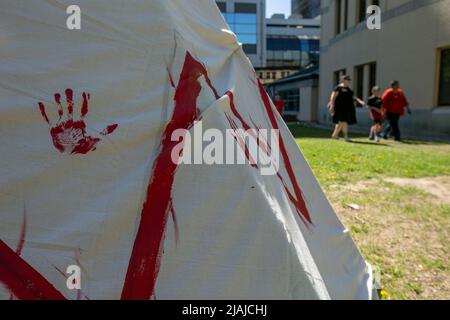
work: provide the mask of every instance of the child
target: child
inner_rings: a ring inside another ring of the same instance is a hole
[[[385,114],[380,95],[380,89],[378,86],[374,86],[371,91],[372,95],[369,98],[367,104],[369,109],[371,113],[372,125],[370,131],[369,140],[374,140],[379,143],[379,138],[378,134],[381,132],[383,119]]]

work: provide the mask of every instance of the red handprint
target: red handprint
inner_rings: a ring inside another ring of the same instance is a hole
[[[95,137],[87,135],[86,130],[86,126],[84,120],[88,112],[88,103],[90,99],[90,94],[83,92],[82,95],[83,101],[81,109],[81,115],[79,120],[73,120],[73,109],[74,105],[73,98],[73,90],[69,88],[65,90],[67,106],[67,119],[63,122],[62,117],[64,112],[61,102],[61,95],[55,92],[54,97],[58,111],[58,115],[59,117],[57,122],[54,126],[47,116],[44,104],[41,102],[38,103],[41,114],[49,126],[50,128],[50,132],[55,148],[62,153],[77,154],[86,154],[96,149],[96,144],[102,140],[98,137]],[[118,127],[117,123],[106,127],[100,134],[104,136],[111,134]]]

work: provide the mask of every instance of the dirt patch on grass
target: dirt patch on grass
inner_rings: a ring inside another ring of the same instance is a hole
[[[420,178],[416,179],[398,178],[388,178],[384,180],[390,182],[397,184],[401,186],[406,186],[418,188],[435,196],[438,201],[445,204],[450,204],[450,176],[441,176],[443,177]]]
[[[450,234],[450,208],[446,194],[450,188],[445,186],[450,182],[449,176],[423,179],[386,179],[380,180],[372,179],[353,184],[327,187],[327,194],[333,206],[345,225],[350,231],[354,239],[367,261],[380,270],[382,286],[389,292],[392,299],[450,299],[450,245],[448,241]]]

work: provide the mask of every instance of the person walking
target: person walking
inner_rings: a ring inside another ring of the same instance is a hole
[[[391,88],[385,91],[382,97],[382,103],[385,109],[386,109],[387,117],[393,136],[396,141],[401,141],[401,135],[399,127],[399,118],[404,115],[406,107],[409,113],[409,103],[406,98],[403,91],[400,88],[399,82],[395,80],[391,82]]]
[[[284,101],[283,101],[278,93],[276,93],[274,98],[273,101],[274,104],[278,112],[282,115],[284,110],[285,105]]]
[[[357,123],[355,105],[355,101],[363,106],[365,105],[364,101],[355,96],[354,93],[349,86],[351,81],[351,76],[346,75],[341,78],[341,82],[334,90],[330,98],[329,107],[331,113],[333,117],[333,122],[335,125],[335,129],[332,135],[332,139],[339,139],[340,132],[342,131],[344,135],[345,141],[350,141],[348,134],[348,126],[352,125]]]
[[[372,122],[372,126],[371,127],[369,136],[369,140],[374,140],[379,143],[379,137],[378,135],[382,129],[382,125],[385,113],[384,109],[382,105],[382,102],[380,94],[380,87],[374,86],[371,91],[372,95],[368,99],[367,105],[369,109]]]

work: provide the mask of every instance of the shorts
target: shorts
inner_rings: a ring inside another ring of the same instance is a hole
[[[375,124],[380,124],[380,126],[383,122],[383,118],[382,115],[376,112],[371,112],[371,119],[374,125]]]

